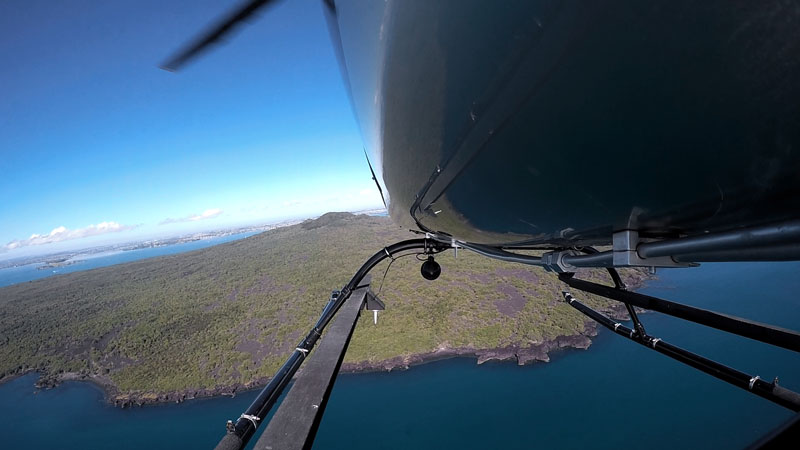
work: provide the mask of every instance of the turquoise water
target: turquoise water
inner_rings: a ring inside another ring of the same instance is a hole
[[[470,358],[439,361],[398,372],[342,375],[335,386],[314,447],[318,448],[392,449],[419,448],[617,448],[624,446],[651,448],[742,448],[791,416],[790,412],[601,329],[590,350],[567,350],[553,354],[551,363],[521,367],[508,363],[488,363],[478,367]],[[86,448],[212,448],[224,432],[224,420],[237,418],[257,393],[251,392],[236,397],[195,400],[186,403],[120,410],[104,405],[100,390],[85,383],[69,382],[56,389],[34,394],[32,374],[0,386],[0,433],[5,447],[81,449]],[[800,288],[800,263],[710,264],[697,269],[665,271],[644,292],[794,329],[800,328],[800,309],[795,295]],[[783,386],[800,390],[800,355],[686,323],[654,313],[642,316],[649,333],[768,380],[780,374]]]
[[[31,264],[15,267],[0,269],[0,287],[23,282],[30,281],[56,275],[102,267],[143,259],[195,250],[247,237],[257,233],[248,232],[231,235],[170,245],[161,247],[147,248],[117,252],[109,254],[91,255],[66,266],[46,269],[39,269],[42,265],[41,263]]]

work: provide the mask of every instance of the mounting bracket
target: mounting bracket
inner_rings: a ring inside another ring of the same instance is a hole
[[[640,242],[638,231],[634,230],[624,230],[613,234],[612,240],[613,266],[616,267],[692,267],[694,264],[676,262],[671,256],[663,256],[647,258],[641,258],[636,250]]]

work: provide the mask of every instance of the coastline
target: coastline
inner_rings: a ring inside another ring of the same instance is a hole
[[[460,357],[475,358],[478,365],[491,361],[499,361],[506,362],[515,361],[521,366],[539,362],[544,363],[550,362],[549,353],[566,348],[586,350],[591,346],[591,338],[597,334],[596,329],[573,335],[562,336],[526,347],[512,345],[503,347],[488,349],[481,349],[465,347],[457,348],[441,347],[431,352],[413,354],[395,357],[387,360],[372,362],[347,363],[342,365],[341,372],[345,373],[386,372],[397,370],[406,370],[412,367],[440,360]]]
[[[514,361],[520,366],[537,363],[550,363],[550,353],[566,349],[588,350],[592,343],[591,338],[597,335],[597,325],[593,322],[585,322],[584,330],[575,334],[563,335],[528,346],[513,345],[495,348],[450,347],[442,346],[432,351],[398,356],[386,360],[343,363],[339,373],[353,373],[386,372],[397,370],[407,370],[412,367],[446,359],[463,357],[475,359],[478,365],[491,361],[509,362]],[[233,397],[238,393],[262,388],[270,381],[270,377],[262,377],[250,382],[209,388],[187,389],[163,393],[151,392],[121,392],[109,378],[98,375],[73,372],[67,372],[56,374],[47,374],[33,368],[27,368],[16,373],[3,377],[0,382],[2,384],[31,373],[38,373],[39,377],[33,386],[38,390],[43,390],[56,388],[65,381],[77,381],[90,383],[102,390],[105,403],[115,407],[124,408],[182,402],[195,399],[226,396]],[[618,320],[627,320],[628,316],[624,306],[619,304],[604,312]]]
[[[479,365],[489,361],[517,362],[519,366],[536,363],[548,363],[550,352],[566,349],[588,349],[591,344],[591,337],[596,335],[596,327],[575,335],[560,336],[529,347],[509,346],[491,349],[442,347],[430,352],[409,354],[374,362],[366,361],[342,364],[340,373],[363,373],[402,370],[436,361],[461,357],[474,358]],[[239,383],[211,388],[189,389],[164,393],[148,392],[121,393],[109,378],[72,372],[59,373],[53,376],[34,369],[27,369],[0,379],[0,385],[31,373],[36,373],[40,376],[33,385],[38,391],[58,388],[62,382],[75,381],[90,383],[102,390],[105,403],[115,407],[124,408],[173,403],[181,403],[188,400],[226,396],[233,397],[238,393],[262,388],[271,380],[266,376],[245,384]]]
[[[352,363],[343,363],[340,369],[340,373],[359,373],[407,370],[415,366],[446,359],[462,357],[475,358],[478,365],[491,361],[509,362],[514,361],[521,366],[536,363],[550,363],[550,352],[566,349],[588,349],[592,343],[591,338],[597,335],[598,325],[590,320],[586,320],[582,331],[572,334],[562,335],[526,346],[514,345],[492,348],[458,347],[454,348],[443,345],[433,351],[403,355],[379,361],[363,361]],[[121,392],[110,378],[101,375],[75,372],[67,372],[51,374],[32,368],[22,368],[17,372],[0,378],[0,384],[34,372],[38,373],[39,377],[34,385],[37,390],[57,388],[64,381],[77,381],[90,383],[102,390],[105,403],[112,406],[121,408],[172,403],[181,403],[188,400],[224,396],[233,397],[238,393],[262,388],[270,381],[270,377],[261,377],[246,383],[239,383],[209,388],[191,388],[168,392]],[[616,320],[629,320],[625,305],[617,303],[601,311]],[[625,277],[629,290],[638,290],[654,277],[647,275],[635,277]],[[642,313],[647,312],[637,308],[637,312]]]

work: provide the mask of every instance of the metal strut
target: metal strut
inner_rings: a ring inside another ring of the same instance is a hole
[[[645,328],[639,319],[634,306],[627,302],[623,302],[634,326],[635,333],[632,335],[642,340],[646,335]],[[627,287],[616,269],[612,267],[608,267],[607,270],[614,284],[614,288],[621,291],[627,291]],[[600,252],[593,247],[588,246],[581,249],[584,253],[590,254],[597,254]]]
[[[800,352],[800,333],[795,331],[757,322],[742,318],[695,307],[604,285],[574,278],[573,273],[564,273],[559,275],[560,280],[571,287],[582,291],[641,308],[655,311],[745,337],[794,351]]]
[[[266,417],[277,401],[282,392],[302,364],[307,354],[314,346],[319,339],[324,329],[351,294],[359,285],[366,274],[381,261],[403,251],[423,248],[428,252],[439,252],[448,249],[449,245],[425,238],[405,240],[386,247],[377,252],[362,265],[351,279],[342,289],[338,297],[329,301],[315,325],[252,403],[233,426],[229,425],[227,433],[216,446],[216,450],[238,450],[245,446],[263,421],[253,419]]]
[[[574,273],[563,273],[558,276],[560,280],[574,288],[610,299],[622,302],[630,315],[634,328],[631,329],[613,321],[609,318],[576,300],[570,293],[563,292],[565,300],[573,307],[614,332],[729,383],[751,392],[795,411],[800,411],[800,395],[777,385],[777,378],[771,384],[761,380],[759,376],[751,376],[673,345],[647,334],[635,311],[635,306],[656,311],[770,344],[800,352],[800,334],[793,331],[751,321],[741,318],[718,313],[628,291],[617,270],[610,267],[607,269],[614,283],[612,287],[574,278]],[[588,247],[581,250],[589,254],[598,253],[594,248]]]
[[[697,369],[726,382],[794,411],[800,411],[800,394],[777,385],[777,379],[770,383],[763,380],[757,376],[752,376],[668,343],[664,340],[647,335],[637,335],[633,330],[621,324],[615,322],[611,319],[577,300],[569,293],[564,290],[563,295],[566,302],[571,306],[617,334],[632,340],[667,356]]]

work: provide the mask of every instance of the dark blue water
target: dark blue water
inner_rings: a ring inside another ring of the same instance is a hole
[[[318,448],[394,449],[417,448],[614,448],[624,447],[666,448],[741,448],[790,417],[791,412],[602,330],[589,351],[568,350],[552,355],[552,363],[520,367],[506,363],[475,364],[474,360],[456,359],[431,363],[402,372],[342,375],[335,386],[314,447]],[[255,395],[255,391],[232,399],[220,398],[126,410],[105,406],[100,390],[85,383],[67,383],[56,389],[33,394],[33,375],[0,386],[0,432],[8,449],[28,444],[33,448],[164,448],[212,448],[223,433],[225,419],[236,419]],[[800,263],[706,265],[697,269],[665,271],[644,292],[791,328],[800,328],[800,310],[795,294],[800,288]],[[783,386],[800,390],[800,358],[797,354],[672,319],[655,313],[642,316],[649,333],[766,379],[780,375]]]
[[[248,232],[230,235],[158,247],[115,252],[114,253],[82,256],[73,263],[62,267],[39,269],[43,264],[39,263],[0,269],[0,287],[56,275],[102,267],[164,255],[180,253],[199,249],[247,237],[257,233]]]

